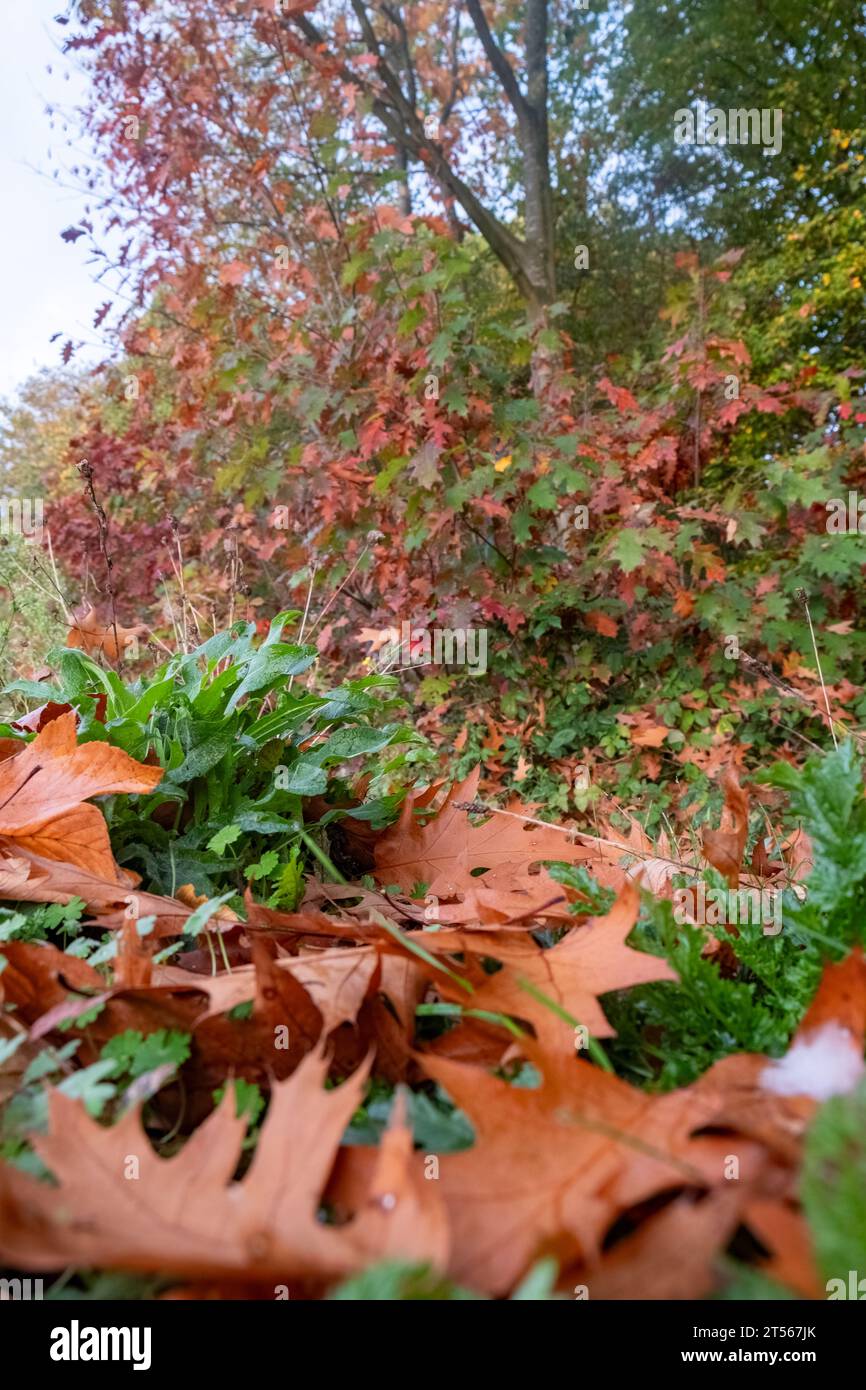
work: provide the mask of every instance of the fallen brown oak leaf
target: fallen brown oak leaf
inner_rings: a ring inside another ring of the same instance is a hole
[[[449,1272],[457,1281],[498,1296],[512,1289],[541,1253],[555,1253],[562,1261],[597,1258],[606,1232],[623,1211],[659,1192],[722,1179],[716,1146],[692,1139],[692,1132],[707,1123],[713,1107],[687,1090],[651,1097],[583,1059],[545,1059],[544,1083],[537,1089],[511,1086],[476,1067],[423,1054],[418,1062],[469,1118],[477,1135],[472,1149],[440,1156],[438,1187],[450,1218],[453,1246]]]
[[[343,1024],[354,1022],[366,998],[377,985],[389,998],[407,1026],[414,1024],[414,1006],[425,987],[426,976],[413,961],[397,955],[381,955],[374,945],[303,951],[295,956],[281,956],[273,960],[274,969],[291,974],[306,991],[321,1014],[325,1031],[329,1032]],[[208,995],[207,1017],[224,1013],[253,999],[256,993],[256,970],[252,964],[208,976],[193,974],[175,966],[156,967],[155,981],[164,985],[194,986]]]
[[[0,851],[11,858],[20,851],[47,860],[73,865],[106,880],[119,881],[119,873],[111,851],[106,823],[99,809],[87,803],[90,797],[120,792],[144,794],[153,791],[163,775],[162,769],[141,764],[119,749],[102,742],[76,744],[76,715],[71,710],[48,723],[26,747],[0,762]],[[0,897],[25,897],[10,890],[0,876]]]
[[[430,885],[431,893],[446,886],[452,891],[462,891],[478,886],[472,876],[474,871],[506,868],[526,872],[531,866],[545,861],[604,862],[605,855],[589,836],[550,826],[526,823],[518,817],[519,805],[509,807],[510,817],[493,814],[481,825],[473,825],[463,805],[475,802],[480,772],[477,767],[463,783],[451,787],[441,808],[421,821],[415,815],[416,803],[412,795],[405,800],[399,820],[375,841],[375,877],[385,886],[395,884],[408,894],[420,882]],[[573,836],[579,834],[591,843],[576,843]]]
[[[819,1273],[813,1250],[809,1228],[804,1215],[779,1199],[757,1197],[747,1203],[743,1211],[744,1222],[752,1233],[770,1253],[768,1259],[760,1264],[759,1268],[764,1275],[792,1289],[805,1299],[826,1299],[826,1285]]]
[[[81,616],[73,615],[73,620],[67,635],[65,647],[83,649],[88,655],[103,654],[111,662],[116,662],[146,629],[140,623],[128,629],[115,622],[103,623],[90,605]]]
[[[103,876],[78,865],[50,860],[15,845],[11,857],[0,859],[0,897],[24,901],[68,903],[74,898],[82,898],[89,913],[99,918],[101,926],[120,929],[126,919],[155,916],[153,939],[181,935],[193,908],[181,900],[138,890],[136,877],[114,866],[118,878]],[[208,920],[208,931],[230,931],[238,926],[236,915],[224,907]]]
[[[24,732],[38,733],[49,723],[72,710],[76,715],[76,723],[78,713],[71,704],[49,701],[11,722],[11,727]],[[107,698],[104,692],[90,692],[96,703],[96,711],[95,716],[98,722],[104,722]]]
[[[335,948],[273,959],[275,970],[291,974],[306,991],[321,1013],[326,1032],[354,1020],[369,990],[377,968],[377,952],[371,945],[352,948]],[[256,967],[251,964],[209,976],[195,974],[173,966],[157,967],[156,979],[163,984],[193,985],[208,995],[207,1017],[219,1015],[256,998]]]
[[[574,923],[575,919],[569,907],[569,893],[543,868],[534,874],[502,865],[472,879],[461,888],[455,888],[442,876],[429,886],[428,903],[420,914],[412,913],[416,920],[435,921],[448,926],[462,926],[466,928],[531,930],[533,923]],[[445,896],[454,901],[442,901]]]
[[[693,1300],[708,1297],[722,1279],[716,1262],[738,1226],[745,1195],[736,1184],[729,1184],[727,1189],[715,1190],[697,1199],[693,1194],[681,1196],[640,1225],[636,1231],[617,1243],[596,1262],[573,1275],[579,1295],[594,1300]]]
[[[31,1137],[34,1148],[56,1178],[56,1187],[41,1183],[8,1164],[0,1163],[0,1259],[22,1269],[56,1270],[70,1265],[156,1272],[203,1280],[224,1279],[288,1285],[295,1281],[332,1282],[386,1257],[443,1267],[448,1258],[448,1230],[436,1186],[412,1172],[412,1140],[399,1106],[381,1146],[369,1191],[353,1220],[341,1228],[329,1227],[318,1220],[318,1206],[345,1128],[362,1099],[369,1062],[330,1092],[322,1088],[329,1064],[322,1049],[308,1056],[288,1080],[275,1085],[254,1157],[244,1178],[233,1181],[247,1122],[237,1117],[234,1087],[174,1157],[158,1158],[142,1129],[139,1110],[130,1110],[111,1128],[90,1120],[83,1106],[55,1090],[49,1091],[49,1132]]]
[[[471,956],[495,958],[504,968],[492,975],[476,970],[477,987],[469,995],[447,977],[440,982],[441,993],[474,1009],[504,1014],[531,1022],[542,1049],[571,1058],[580,1042],[575,1032],[576,1024],[585,1028],[592,1037],[610,1037],[616,1035],[597,1000],[600,994],[654,981],[677,981],[677,975],[664,959],[634,950],[624,943],[638,921],[639,893],[632,880],[626,879],[609,914],[572,929],[554,946],[545,950],[530,936],[515,937],[472,932],[428,933],[424,943],[432,952],[455,951]]]
[[[167,988],[115,986],[107,985],[104,977],[88,963],[46,943],[12,942],[1,944],[0,956],[6,963],[1,975],[6,1002],[15,1006],[15,1018],[29,1027],[32,1039],[43,1038],[63,1024],[75,1034],[77,1018],[90,1016],[96,1006],[101,1006],[98,1016],[83,1029],[81,1059],[94,1061],[102,1045],[118,1033],[133,1029],[145,1035],[164,1028],[190,1031],[207,1006],[203,996],[193,988],[182,994],[174,987]]]
[[[727,766],[720,781],[724,792],[724,802],[721,827],[717,830],[704,830],[702,837],[704,854],[711,865],[725,877],[730,887],[738,888],[748,834],[748,796],[740,784],[734,766]]]
[[[199,1018],[192,1031],[191,1054],[182,1072],[189,1101],[189,1116],[193,1123],[210,1111],[213,1091],[235,1075],[268,1090],[274,1081],[288,1077],[325,1036],[323,1016],[306,989],[292,974],[277,967],[275,944],[261,937],[253,942],[254,987],[252,1012],[244,1018],[222,1013]],[[208,977],[191,975],[198,986]],[[360,1060],[356,1052],[354,1064]]]

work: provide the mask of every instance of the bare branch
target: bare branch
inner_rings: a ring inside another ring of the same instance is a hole
[[[480,0],[466,0],[468,11],[489,61],[519,119],[524,120],[526,116],[526,101],[521,91],[513,70],[505,55],[497,43],[488,25]]]
[[[410,154],[424,165],[431,176],[454,197],[470,218],[514,281],[521,294],[529,300],[537,299],[537,288],[525,266],[525,247],[482,203],[451,166],[440,148],[427,137],[417,113],[410,105],[390,67],[381,56],[377,41],[373,35],[376,70],[386,88],[384,92],[341,60],[337,59],[337,69],[344,80],[362,88],[370,96],[372,112],[398,144],[404,145]],[[321,66],[321,61],[314,48],[328,48],[327,40],[305,14],[292,14],[283,21],[284,27],[293,26],[300,30],[313,49],[298,48],[300,54],[315,65]],[[353,0],[353,4],[363,10],[362,0]],[[328,65],[333,66],[334,56],[329,52]],[[364,10],[365,21],[369,27],[369,17]]]

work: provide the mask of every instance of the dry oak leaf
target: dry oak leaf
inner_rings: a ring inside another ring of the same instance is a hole
[[[291,973],[306,991],[322,1015],[325,1031],[329,1032],[344,1022],[354,1023],[364,1001],[377,988],[387,996],[406,1032],[414,1029],[415,1009],[426,991],[428,971],[415,960],[402,954],[382,953],[380,943],[375,941],[367,946],[302,949],[297,956],[283,956],[273,961],[273,968]],[[230,974],[203,975],[175,966],[160,966],[155,973],[155,983],[193,986],[209,995],[208,1016],[217,1015],[253,998],[256,992],[255,972],[252,966],[235,967]],[[340,926],[320,914],[278,914],[269,909],[261,909],[270,916],[282,916],[310,927],[311,934],[323,934],[318,919],[325,922],[324,932],[340,931]],[[247,906],[254,906],[248,896]]]
[[[452,926],[516,927],[529,930],[528,923],[540,918],[563,923],[573,922],[567,892],[543,867],[536,875],[504,865],[468,881],[462,889],[453,887],[442,877],[431,884],[428,891],[429,906],[414,916]],[[442,902],[443,897],[458,898],[455,902]]]
[[[275,969],[292,975],[308,994],[322,1016],[325,1031],[329,1032],[345,1022],[353,1022],[370,989],[378,965],[378,953],[372,945],[346,949],[338,947],[306,952],[297,956],[285,956],[272,961]],[[209,996],[208,1017],[226,1012],[256,997],[256,971],[253,964],[210,976],[199,975],[174,967],[164,967],[157,976],[161,983],[191,985]]]
[[[307,879],[305,894],[298,911],[314,910],[319,911],[323,905],[339,908],[343,914],[342,921],[346,924],[348,919],[355,918],[367,922],[371,908],[390,920],[401,924],[408,920],[423,920],[424,913],[423,908],[417,906],[417,900],[395,895],[391,896],[353,884],[324,883],[313,879]]]
[[[24,732],[38,733],[47,724],[71,710],[78,715],[77,709],[67,703],[48,702],[24,715],[19,719],[11,722],[11,727]],[[87,693],[95,700],[95,720],[104,724],[107,701],[107,695],[103,692],[92,691]],[[16,747],[12,752],[19,751]],[[49,679],[52,673],[48,672]]]
[[[288,912],[272,909],[254,901],[249,887],[243,895],[248,918],[244,928],[247,933],[262,931],[281,937],[285,936],[319,938],[325,937],[338,940],[370,942],[377,938],[379,931],[375,926],[363,923],[348,915],[339,917],[302,906],[296,911]]]
[[[281,1080],[293,1073],[305,1056],[313,1051],[323,1034],[323,1016],[307,991],[291,973],[277,967],[275,942],[258,935],[252,945],[255,990],[251,1015],[242,1019],[222,1013],[199,1020],[193,1030],[192,1055],[183,1073],[190,1095],[191,1112],[195,1118],[211,1109],[208,1101],[214,1090],[233,1074],[267,1088],[274,1077]],[[206,976],[189,974],[196,986],[206,980]]]
[[[770,1258],[760,1265],[761,1272],[768,1277],[792,1288],[802,1297],[810,1299],[826,1298],[826,1286],[820,1278],[814,1256],[809,1228],[804,1216],[780,1199],[756,1198],[746,1204],[743,1214],[744,1220],[753,1234],[770,1253]]]
[[[438,1188],[446,1205],[452,1233],[451,1277],[474,1288],[499,1296],[513,1287],[541,1253],[554,1253],[563,1261],[597,1258],[605,1233],[624,1210],[660,1191],[709,1182],[700,1160],[700,1142],[690,1140],[691,1131],[706,1123],[712,1108],[685,1090],[652,1097],[582,1059],[545,1061],[545,1082],[538,1090],[512,1086],[471,1065],[415,1054],[422,1067],[469,1117],[477,1137],[472,1149],[441,1156]]]
[[[152,954],[138,932],[135,918],[125,918],[117,936],[113,973],[113,981],[115,988],[122,989],[144,987],[150,987],[152,978]]]
[[[15,1006],[18,1019],[31,1024],[49,1010],[67,1001],[71,990],[94,995],[105,991],[105,979],[88,963],[46,943],[13,942],[5,942],[0,949],[0,957],[6,962],[1,976],[6,1001]]]
[[[451,787],[441,808],[422,823],[414,817],[416,803],[410,795],[404,804],[398,822],[377,839],[375,846],[375,875],[384,885],[396,884],[409,894],[417,883],[447,882],[459,890],[472,885],[471,872],[480,869],[497,869],[504,866],[525,870],[542,861],[584,861],[593,857],[593,848],[574,842],[571,836],[556,829],[530,825],[495,814],[479,825],[472,824],[466,811],[457,809],[455,803],[472,802],[477,794],[480,771],[477,767],[463,783]],[[520,806],[511,806],[508,810],[519,811]]]
[[[654,725],[630,732],[631,743],[639,747],[656,749],[662,747],[670,730],[665,726]]]
[[[346,1126],[361,1102],[370,1065],[362,1066],[338,1088],[323,1090],[329,1063],[321,1050],[309,1055],[288,1080],[273,1087],[270,1105],[250,1168],[240,1181],[233,1181],[247,1122],[237,1118],[233,1088],[173,1158],[158,1158],[142,1129],[139,1111],[131,1109],[109,1129],[91,1120],[83,1106],[53,1089],[48,1092],[49,1132],[32,1136],[32,1144],[56,1179],[55,1188],[37,1181],[7,1164],[0,1164],[0,1259],[25,1269],[58,1269],[70,1265],[164,1272],[195,1279],[248,1279],[252,1281],[336,1280],[382,1258],[396,1258],[442,1267],[448,1254],[448,1230],[436,1187],[411,1171],[412,1140],[399,1112],[382,1142],[370,1190],[354,1220],[338,1230],[317,1220],[318,1204]],[[138,1158],[138,1181],[126,1181],[130,1155]]]
[[[152,939],[180,935],[191,912],[190,908],[178,900],[140,891],[123,871],[116,869],[119,878],[108,878],[72,864],[43,858],[28,851],[21,852],[17,843],[0,847],[20,851],[13,857],[0,859],[0,897],[24,901],[68,903],[74,896],[83,899],[89,912],[100,918],[100,925],[119,929],[128,917],[156,916]],[[230,931],[238,925],[233,916],[225,917],[220,911],[206,924],[209,931]]]
[[[93,608],[89,607],[81,617],[73,616],[73,623],[67,635],[66,647],[82,649],[89,655],[104,654],[109,661],[116,662],[144,631],[144,626],[140,624],[130,628],[125,628],[118,623],[102,623]]]
[[[16,1007],[16,1018],[30,1025],[32,1038],[44,1036],[63,1022],[74,1026],[79,1015],[88,1013],[98,1004],[105,1005],[100,1014],[86,1028],[84,1049],[97,1051],[102,1044],[117,1033],[132,1029],[145,1035],[163,1028],[191,1031],[196,1017],[205,1006],[201,996],[190,992],[178,998],[175,990],[156,988],[107,988],[103,976],[86,962],[45,943],[7,942],[0,949],[0,955],[6,962],[2,977],[6,999]]]
[[[729,765],[722,775],[721,783],[724,793],[724,803],[721,828],[717,831],[705,830],[702,837],[704,854],[711,865],[725,876],[730,887],[739,887],[739,880],[748,834],[748,796],[740,785],[735,768]]]
[[[99,809],[86,803],[89,797],[121,792],[142,794],[152,791],[162,777],[162,769],[141,765],[123,751],[101,742],[76,744],[76,715],[71,711],[48,723],[29,745],[0,764],[0,842],[6,841],[4,848],[28,852],[46,859],[72,864],[104,878],[118,881],[119,874],[111,852],[106,824]],[[1,889],[0,896],[16,896]]]
[[[541,1048],[568,1058],[574,1055],[576,1023],[585,1026],[593,1037],[616,1036],[597,1001],[600,994],[659,980],[675,981],[679,978],[665,960],[629,948],[625,943],[638,918],[639,894],[633,883],[627,880],[610,912],[570,931],[560,942],[548,949],[541,948],[532,937],[504,938],[487,934],[466,934],[460,944],[460,950],[501,960],[504,968],[491,976],[471,995],[471,1008],[509,1014],[532,1023]],[[573,1019],[571,1024],[522,985],[523,980]],[[457,991],[443,984],[441,989],[453,996]]]
[[[574,1277],[586,1286],[590,1300],[694,1300],[708,1296],[717,1284],[719,1272],[713,1265],[736,1230],[744,1197],[733,1183],[724,1190],[717,1190],[696,1201],[692,1196],[682,1196],[640,1225],[637,1231],[619,1242],[595,1264],[577,1272]]]

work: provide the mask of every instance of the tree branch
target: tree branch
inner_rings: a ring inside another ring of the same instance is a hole
[[[373,56],[377,57],[376,70],[386,90],[378,91],[366,78],[355,72],[344,62],[329,53],[328,65],[335,64],[344,81],[360,87],[370,96],[372,112],[398,144],[402,144],[459,203],[510,275],[521,294],[530,301],[537,301],[538,290],[527,270],[526,249],[484,205],[454,170],[439,147],[426,137],[422,123],[406,98],[393,72],[381,56],[377,40],[373,34]],[[306,15],[297,13],[286,17],[282,27],[293,26],[300,30],[311,46],[328,50],[328,45],[323,35]],[[314,52],[299,46],[300,55],[317,66],[322,66]],[[363,11],[366,28],[373,29],[361,0],[353,0],[353,6]]]
[[[488,25],[480,0],[466,0],[468,11],[492,68],[499,80],[516,114],[521,121],[526,119],[526,101],[521,91],[513,70],[505,55],[497,43]]]

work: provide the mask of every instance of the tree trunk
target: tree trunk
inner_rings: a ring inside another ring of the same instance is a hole
[[[487,24],[481,0],[467,0],[467,7],[490,64],[501,83],[516,116],[523,171],[525,239],[520,245],[520,277],[514,277],[522,294],[527,298],[532,316],[537,317],[542,309],[556,298],[554,223],[549,154],[547,56],[549,0],[528,0],[525,26],[526,94],[521,90],[508,59],[498,45]]]

